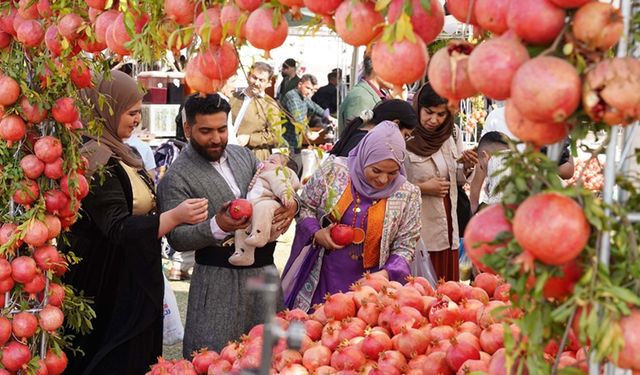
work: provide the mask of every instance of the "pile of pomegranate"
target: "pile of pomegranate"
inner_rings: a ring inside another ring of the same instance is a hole
[[[505,364],[504,335],[507,330],[516,340],[527,339],[513,320],[521,315],[521,311],[511,307],[509,300],[509,286],[497,276],[489,273],[480,273],[472,286],[455,282],[441,282],[435,290],[423,277],[410,277],[404,285],[376,275],[367,274],[352,286],[350,292],[331,295],[311,314],[296,310],[282,312],[276,319],[284,330],[293,319],[304,323],[306,334],[300,351],[288,349],[284,340],[274,348],[272,368],[274,374],[428,374],[466,374],[476,370],[491,374],[508,374]],[[230,343],[218,353],[204,349],[195,355],[191,363],[185,360],[171,362],[162,359],[151,368],[149,375],[162,374],[163,369],[168,371],[176,367],[189,370],[180,374],[210,374],[236,373],[242,369],[258,367],[260,363],[263,325],[257,325],[237,342]],[[562,353],[557,352],[557,342],[550,342],[546,351],[549,362],[560,356],[561,367],[573,366],[586,371],[585,349],[580,347],[572,334],[570,346]]]
[[[574,186],[578,181],[579,177],[581,180],[581,184],[587,189],[595,191],[601,191],[604,185],[604,177],[603,173],[604,165],[596,158],[586,159],[588,160],[577,159],[575,163],[575,169],[573,177],[567,181],[567,185]]]

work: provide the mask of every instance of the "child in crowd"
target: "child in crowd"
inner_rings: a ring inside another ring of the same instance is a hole
[[[476,212],[485,205],[501,202],[502,197],[502,192],[496,192],[495,188],[505,176],[508,176],[509,172],[504,166],[504,155],[509,149],[506,139],[506,135],[496,131],[490,131],[483,135],[480,140],[478,146],[478,150],[479,164],[472,182],[471,196],[470,197],[472,208]]]
[[[236,231],[235,236],[235,252],[229,259],[230,263],[236,266],[251,266],[254,262],[254,250],[264,246],[269,242],[280,236],[280,232],[271,227],[275,211],[282,206],[289,207],[294,204],[296,192],[300,187],[300,182],[294,169],[298,168],[292,162],[289,157],[283,154],[272,154],[257,171],[247,196],[253,207],[253,211],[250,227]]]

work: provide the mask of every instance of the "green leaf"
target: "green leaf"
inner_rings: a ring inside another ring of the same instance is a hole
[[[382,11],[388,7],[392,0],[377,0],[375,5],[375,9],[377,12],[381,12]]]

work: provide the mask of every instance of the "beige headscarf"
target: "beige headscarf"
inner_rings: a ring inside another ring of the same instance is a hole
[[[114,70],[108,79],[102,79],[97,87],[83,90],[82,94],[93,107],[93,115],[105,120],[102,133],[99,137],[90,136],[91,140],[84,145],[81,152],[89,161],[89,175],[93,174],[99,166],[106,164],[111,157],[122,160],[126,164],[137,170],[144,169],[144,164],[142,160],[117,134],[118,127],[121,116],[137,102],[141,100],[143,96],[135,80],[123,72]],[[99,105],[99,94],[104,94],[104,101],[101,109]]]

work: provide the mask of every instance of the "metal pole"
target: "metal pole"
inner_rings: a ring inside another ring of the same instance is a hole
[[[618,137],[620,130],[620,126],[614,126],[611,130],[609,143],[606,155],[606,163],[604,173],[604,178],[603,199],[606,204],[612,204],[615,185],[616,161],[616,153],[618,145]],[[627,53],[629,37],[629,26],[631,14],[631,0],[621,0],[620,5],[620,9],[623,16],[624,30],[623,34],[618,44],[617,57],[625,57]],[[608,269],[610,258],[610,232],[605,228],[602,234],[598,252],[598,261]],[[596,360],[595,353],[590,356],[589,375],[600,375],[600,363]],[[605,216],[610,216],[610,210],[605,208]],[[607,370],[611,372],[611,366],[606,366]],[[595,307],[598,311],[601,307],[596,305]]]

